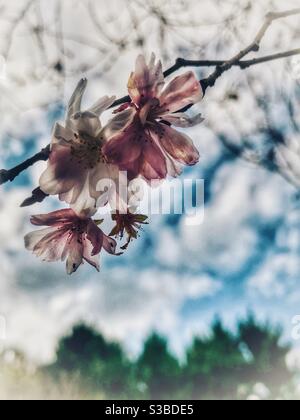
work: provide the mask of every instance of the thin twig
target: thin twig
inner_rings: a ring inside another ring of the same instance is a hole
[[[182,58],[178,58],[175,64],[171,67],[163,74],[167,77],[182,68],[189,67],[209,67],[220,66],[227,62],[224,60],[189,60]],[[233,65],[244,69],[260,64],[297,55],[300,55],[300,48],[284,52],[266,56],[250,60],[244,60],[238,61]]]
[[[11,24],[11,30],[9,34],[7,35],[7,39],[5,51],[4,50],[3,56],[7,59],[9,55],[13,40],[13,38],[14,34],[18,27],[18,26],[23,20],[25,16],[30,9],[33,3],[34,5],[35,1],[36,0],[29,0],[24,7],[20,12],[18,16],[14,19],[13,20]]]
[[[48,146],[32,157],[28,159],[19,165],[9,170],[0,170],[0,185],[10,181],[11,182],[24,171],[36,163],[40,161],[47,161],[49,157],[50,153],[50,145],[48,145]]]
[[[297,49],[288,51],[250,60],[243,60],[250,52],[257,52],[260,48],[261,41],[269,28],[274,21],[283,18],[300,14],[300,8],[278,13],[271,13],[267,14],[265,21],[252,43],[247,47],[236,55],[231,59],[226,61],[216,60],[186,60],[182,58],[178,58],[173,66],[172,66],[163,73],[166,78],[183,67],[209,67],[216,66],[215,71],[207,78],[200,81],[204,91],[209,87],[213,87],[218,79],[227,71],[236,66],[245,69],[263,63],[293,56],[300,54],[300,49]],[[0,170],[0,185],[13,180],[20,174],[38,161],[47,161],[50,154],[50,144],[47,147],[29,159],[14,168],[7,170]],[[47,196],[39,189],[35,189],[31,198],[25,201],[25,206],[29,203],[42,201]],[[130,97],[127,95],[115,101],[111,107],[112,108],[116,107],[131,101]],[[190,106],[184,109],[185,112]]]
[[[43,202],[45,198],[49,196],[49,195],[45,193],[39,188],[39,187],[32,191],[32,196],[24,200],[20,207],[26,207],[31,206],[34,204]]]
[[[201,84],[205,92],[208,87],[213,87],[218,79],[227,71],[229,70],[250,53],[253,52],[258,52],[260,48],[261,42],[267,31],[274,21],[283,18],[300,14],[300,8],[291,10],[277,13],[267,13],[264,23],[251,44],[237,54],[229,60],[220,66],[217,66],[215,70],[208,78],[201,81]]]
[[[242,69],[244,69],[260,64],[281,59],[290,57],[298,55],[300,55],[300,48],[299,48],[297,49],[296,49],[284,52],[258,58],[250,60],[245,60],[240,62],[235,65],[237,65]]]

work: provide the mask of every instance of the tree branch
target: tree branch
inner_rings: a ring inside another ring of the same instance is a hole
[[[47,161],[49,157],[50,153],[50,145],[48,145],[48,146],[32,157],[28,159],[19,165],[9,170],[0,170],[0,185],[1,185],[9,181],[11,182],[24,171],[28,169],[31,166],[40,161]]]
[[[178,58],[173,66],[164,73],[166,77],[183,68],[188,67],[207,67],[222,66],[227,60],[190,60],[182,58]],[[244,60],[238,61],[233,65],[236,67],[240,67],[241,69],[245,69],[255,65],[271,61],[273,61],[293,56],[300,55],[300,47],[299,49],[295,49],[284,52],[266,56],[250,60]]]
[[[298,55],[300,55],[300,48],[299,48],[297,49],[296,49],[284,52],[266,56],[250,60],[246,60],[238,62],[236,65],[240,67],[241,69],[245,69],[256,65],[268,62],[290,57]]]
[[[39,187],[32,191],[32,195],[23,201],[23,202],[20,207],[26,207],[30,206],[34,204],[43,202],[45,198],[49,196],[49,195],[45,193],[39,188]]]
[[[224,64],[217,66],[214,72],[208,78],[201,81],[202,86],[204,91],[209,87],[213,87],[218,79],[227,71],[238,64],[242,59],[252,52],[258,52],[260,48],[261,42],[266,33],[274,21],[283,18],[300,14],[300,8],[293,10],[275,13],[268,13],[266,16],[265,21],[252,43],[229,60],[224,63]]]
[[[215,71],[207,78],[200,81],[204,91],[209,87],[213,87],[218,79],[227,71],[234,67],[240,67],[242,70],[259,64],[293,56],[300,54],[300,49],[296,49],[263,57],[250,60],[243,60],[249,53],[259,51],[261,42],[267,31],[274,21],[284,18],[300,14],[300,8],[277,13],[270,13],[266,15],[265,21],[252,43],[229,60],[187,60],[182,58],[178,58],[173,66],[172,66],[164,72],[164,76],[167,77],[184,67],[216,67]],[[9,170],[0,170],[0,185],[13,180],[24,171],[39,161],[47,161],[50,154],[50,144],[48,146],[32,157],[19,165]],[[33,204],[36,202],[41,202],[47,196],[38,188],[33,191],[32,196],[23,203],[24,206]],[[114,108],[132,100],[128,95],[116,100],[110,108]],[[191,106],[189,106],[181,111],[187,111]]]

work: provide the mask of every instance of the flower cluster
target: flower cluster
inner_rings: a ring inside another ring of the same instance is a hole
[[[200,101],[203,97],[203,91],[193,72],[188,72],[173,79],[169,84],[165,85],[161,62],[152,55],[149,65],[143,56],[138,57],[135,70],[130,76],[128,86],[130,101],[114,111],[112,117],[104,127],[101,123],[100,118],[103,112],[112,108],[115,102],[115,97],[104,96],[89,109],[82,111],[81,104],[87,84],[86,78],[80,81],[69,103],[65,123],[56,123],[53,132],[50,155],[47,168],[40,178],[40,188],[45,194],[59,197],[69,208],[44,215],[34,216],[30,219],[33,225],[48,227],[31,233],[25,237],[25,246],[45,261],[67,260],[67,272],[72,275],[84,261],[99,269],[99,255],[103,247],[108,253],[116,255],[117,241],[111,237],[122,238],[127,233],[127,243],[121,247],[125,250],[132,239],[136,239],[141,226],[146,223],[147,217],[136,213],[136,208],[129,205],[128,194],[121,194],[124,189],[128,192],[130,181],[141,178],[150,183],[179,175],[184,165],[195,165],[199,160],[199,154],[191,139],[181,131],[177,131],[176,127],[184,128],[193,126],[203,121],[201,114],[191,117],[182,111],[185,107]],[[110,235],[106,236],[99,226],[100,222],[92,220],[99,208],[104,207],[109,204],[113,207],[112,220],[116,224]]]

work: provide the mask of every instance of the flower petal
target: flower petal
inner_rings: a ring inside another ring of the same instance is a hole
[[[114,177],[115,175],[117,180],[119,172],[118,167],[114,165],[110,165],[104,162],[100,162],[90,173],[89,176],[90,180],[89,185],[89,195],[95,199],[97,207],[103,207],[108,203],[110,195],[116,188]]]
[[[189,116],[185,113],[176,113],[172,114],[169,114],[162,117],[163,120],[177,127],[184,128],[193,127],[203,122],[205,120],[203,119],[201,114],[197,114],[197,115],[191,117]]]
[[[68,107],[67,116],[67,120],[68,120],[76,113],[80,111],[81,107],[82,98],[85,91],[88,83],[87,79],[81,79],[76,88],[69,102]]]
[[[182,165],[179,164],[172,158],[166,153],[167,166],[168,176],[176,178],[181,175],[183,170]]]
[[[117,242],[112,238],[104,234],[103,235],[103,247],[106,251],[108,253],[113,255],[117,253],[116,252]]]
[[[107,159],[109,163],[117,164],[118,166],[130,163],[136,161],[140,157],[142,150],[142,142],[141,140],[143,136],[144,130],[137,121],[135,121],[124,130],[115,136],[105,144],[102,150]]]
[[[184,74],[173,79],[167,86],[159,97],[162,113],[165,112],[169,113],[176,112],[188,105],[196,103],[200,101],[203,97],[203,91],[201,86],[194,73],[192,72],[188,72]]]
[[[113,117],[103,129],[102,133],[104,138],[108,141],[115,136],[115,135],[125,131],[130,124],[134,122],[133,121],[137,113],[136,109],[132,107],[130,107],[125,110],[118,113]]]
[[[141,168],[140,173],[147,181],[165,179],[167,175],[167,166],[165,157],[160,149],[152,139],[144,143],[143,154],[143,162]]]
[[[87,171],[86,174],[87,174],[85,182],[82,185],[78,184],[67,193],[59,195],[60,200],[65,202],[69,204],[74,212],[78,215],[84,214],[88,217],[90,217],[96,213],[96,199],[90,195],[91,187],[91,171]]]
[[[96,269],[99,273],[100,269],[100,261],[99,254],[95,255],[93,255],[93,246],[90,241],[86,241],[84,242],[83,255],[83,259]]]
[[[138,56],[136,63],[135,73],[134,71],[129,78],[128,87],[129,95],[134,103],[138,105],[144,104],[148,100],[158,96],[164,84],[164,78],[163,74],[161,61],[155,62],[155,56],[153,53],[149,64],[148,66],[145,59],[143,55]]]
[[[115,102],[116,98],[115,96],[109,97],[110,96],[105,96],[101,98],[92,106],[92,107],[88,109],[88,112],[90,112],[93,114],[94,114],[99,117],[102,113],[106,110]]]
[[[74,135],[73,131],[68,128],[64,127],[60,124],[56,123],[53,130],[52,139],[51,145],[57,144],[66,145],[72,141],[74,140]]]
[[[140,174],[140,172],[143,160],[143,155],[141,152],[141,154],[135,161],[124,164],[120,164],[119,167],[120,171],[126,173],[127,179],[129,181],[131,181],[138,177]],[[142,144],[141,146],[141,151],[142,149]]]
[[[56,226],[63,225],[67,223],[73,223],[77,218],[76,214],[70,209],[63,209],[46,214],[36,215],[31,217],[31,222],[33,225],[40,226]]]
[[[99,117],[95,114],[89,111],[83,112],[77,112],[71,117],[69,121],[69,125],[71,129],[78,133],[82,133],[95,138],[100,134],[102,128],[101,123]]]
[[[104,239],[104,235],[101,229],[91,220],[90,220],[87,227],[87,233],[86,237],[88,241],[92,244],[93,247],[91,255],[93,256],[99,254],[102,248]]]
[[[36,246],[44,237],[53,232],[57,229],[52,227],[51,228],[47,228],[31,232],[26,235],[24,239],[25,247],[28,251],[33,251]]]
[[[43,261],[52,262],[57,261],[61,259],[68,239],[68,227],[62,229],[56,228],[44,229],[40,231],[29,233],[25,238],[25,245],[27,249],[32,250],[35,255],[43,259]]]
[[[81,104],[83,95],[86,89],[87,83],[87,79],[82,79],[77,86],[71,98],[69,103],[66,121],[66,127],[76,132],[80,132],[96,137],[100,132],[102,127],[99,118],[102,113],[112,105],[115,100],[115,97],[111,97],[105,96],[101,98],[90,108],[86,112],[81,112]]]
[[[72,157],[71,151],[71,147],[54,144],[49,159],[47,168],[42,175],[39,182],[41,190],[46,194],[53,195],[63,194],[68,192],[77,185],[80,190],[86,178],[86,172],[82,166]]]
[[[104,207],[109,203],[112,209],[120,209],[127,208],[126,204],[128,200],[128,194],[126,193],[128,186],[127,174],[120,171],[117,165],[113,165],[104,163],[100,163],[94,170],[90,172],[90,196],[95,198],[97,208]]]
[[[68,244],[68,256],[66,264],[67,273],[70,275],[77,271],[79,267],[83,264],[83,244],[80,240],[79,242],[76,235],[74,235],[71,239]]]
[[[112,211],[118,211],[122,213],[127,213],[128,203],[131,197],[130,193],[129,186],[128,172],[124,172],[117,170],[119,171],[113,171],[112,173],[113,187],[110,192],[109,199],[109,203]]]
[[[186,135],[164,124],[160,124],[161,134],[159,141],[163,149],[174,159],[179,163],[187,165],[192,166],[199,162],[200,155],[198,151],[194,145],[192,140]]]

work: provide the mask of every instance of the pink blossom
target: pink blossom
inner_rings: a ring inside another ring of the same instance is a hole
[[[131,74],[128,84],[128,89],[132,102],[125,107],[121,107],[118,114],[112,119],[106,128],[105,133],[108,140],[103,149],[104,154],[110,163],[118,165],[120,170],[127,171],[131,180],[141,174],[147,181],[164,179],[167,175],[176,176],[180,174],[182,165],[195,165],[199,160],[199,153],[192,141],[188,136],[172,128],[172,126],[184,128],[193,126],[203,121],[200,114],[192,118],[180,111],[185,107],[200,101],[203,97],[203,91],[193,72],[188,72],[175,78],[164,88],[164,79],[161,62],[156,62],[153,54],[148,66],[143,56],[138,57],[135,71]]]
[[[48,226],[47,228],[29,233],[25,238],[25,246],[37,256],[48,262],[63,261],[66,259],[66,266],[68,274],[72,274],[86,261],[99,271],[99,255],[103,247],[109,254],[115,254],[116,250],[116,241],[108,236],[106,236],[93,220],[85,214],[79,216],[71,209],[64,209],[47,214],[34,216],[30,219],[32,224],[38,226]]]
[[[118,179],[118,167],[107,164],[102,152],[104,141],[101,123],[99,118],[103,111],[110,107],[114,101],[114,97],[103,97],[93,106],[84,112],[81,112],[81,105],[82,97],[87,85],[87,79],[82,79],[79,83],[69,103],[65,127],[57,123],[54,129],[51,147],[51,152],[47,168],[40,178],[40,187],[45,194],[54,195],[59,195],[60,200],[66,202],[78,213],[87,208],[96,208],[96,202],[104,205],[108,202],[107,189],[104,191],[97,191],[98,182],[104,179],[113,181]]]
[[[124,235],[127,234],[127,240],[124,246],[121,247],[122,250],[126,250],[128,247],[132,239],[137,239],[139,231],[142,229],[142,225],[148,224],[147,220],[148,216],[140,214],[133,213],[129,208],[126,214],[122,214],[117,212],[112,215],[112,219],[116,224],[112,231],[111,230],[110,236],[120,237],[120,239],[123,239]]]

